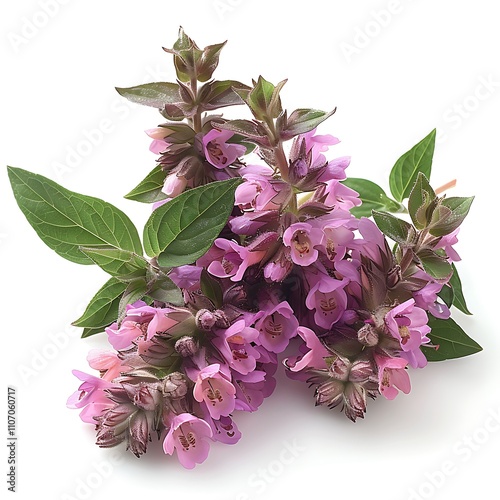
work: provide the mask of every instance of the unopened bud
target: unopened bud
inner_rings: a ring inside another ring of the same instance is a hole
[[[151,383],[141,382],[137,384],[125,383],[123,381],[122,385],[126,391],[130,399],[135,406],[146,411],[154,411],[160,403],[161,399],[158,383],[156,382],[152,384]]]
[[[179,372],[174,372],[166,376],[162,381],[162,391],[164,395],[170,398],[175,399],[179,399],[183,397],[187,394],[188,389],[187,382],[183,374]]]
[[[359,342],[367,346],[374,346],[378,344],[379,339],[379,335],[376,329],[373,325],[367,323],[359,329],[357,334]]]
[[[194,338],[189,336],[184,336],[177,340],[174,347],[175,351],[183,357],[188,357],[194,355],[199,350],[199,346]]]
[[[360,360],[356,360],[352,365],[349,375],[349,381],[357,383],[363,383],[373,378],[374,374],[374,367],[372,361],[365,359]]]
[[[215,326],[217,320],[216,316],[212,312],[207,309],[200,309],[197,313],[195,319],[197,327],[202,330],[209,331]]]
[[[334,407],[341,403],[343,399],[344,383],[338,380],[331,379],[328,381],[323,383],[318,386],[315,393],[316,399],[316,405],[327,405],[331,407]]]
[[[344,410],[347,417],[353,421],[357,418],[364,418],[364,414],[366,411],[366,392],[364,388],[360,385],[356,383],[349,382],[345,388],[344,394],[345,402],[345,406]]]
[[[147,445],[149,438],[149,429],[148,420],[146,414],[139,411],[131,417],[129,425],[129,435],[128,448],[138,457],[146,452]]]
[[[325,359],[329,367],[329,375],[333,378],[340,381],[347,381],[351,367],[351,363],[348,358],[339,355],[335,355]]]

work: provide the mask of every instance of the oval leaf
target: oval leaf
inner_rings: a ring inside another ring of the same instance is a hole
[[[110,247],[95,248],[81,247],[81,251],[90,258],[107,273],[123,281],[129,281],[146,275],[146,270],[148,266],[147,260],[143,257],[131,252],[121,249]]]
[[[433,156],[434,152],[436,135],[436,128],[431,133],[411,149],[399,158],[392,170],[389,177],[390,190],[395,199],[400,202],[404,199],[408,197],[414,184],[417,179],[418,173],[422,172],[429,180],[431,172]]]
[[[398,243],[405,245],[411,244],[415,238],[416,232],[413,226],[407,222],[392,215],[385,212],[379,212],[374,210],[372,214],[375,221],[380,230],[387,236]]]
[[[128,199],[144,203],[153,203],[168,198],[162,191],[167,173],[163,170],[161,165],[159,164],[131,191],[124,197]]]
[[[234,194],[237,186],[242,182],[241,177],[224,181],[215,182],[186,191],[154,211],[145,226],[144,231],[144,243],[146,252],[150,257],[158,256],[158,264],[163,267],[173,267],[193,263],[208,250],[227,222],[234,205]]]
[[[368,180],[359,178],[349,178],[341,183],[356,191],[362,201],[362,206],[354,207],[349,211],[358,218],[363,216],[368,217],[372,215],[372,210],[378,210],[395,213],[404,211],[403,205],[389,198],[381,187],[374,183]]]
[[[462,312],[467,315],[471,315],[472,314],[468,308],[465,299],[462,288],[462,284],[457,270],[455,264],[452,264],[453,273],[449,281],[449,285],[453,288],[453,305]]]
[[[160,109],[163,108],[165,104],[173,104],[182,102],[179,90],[179,85],[175,83],[165,82],[157,82],[153,83],[149,83],[128,88],[116,88],[117,92],[122,96],[135,103]]]
[[[68,260],[81,264],[93,264],[92,260],[81,252],[79,247],[112,247],[130,251],[142,256],[143,251],[137,230],[130,220],[122,211],[103,200],[69,191],[46,177],[13,167],[8,167],[8,173],[17,203],[31,225],[40,237],[49,247]]]
[[[428,361],[442,361],[448,359],[458,358],[474,354],[481,351],[482,347],[478,343],[471,339],[455,321],[450,318],[446,320],[439,319],[429,316],[429,325],[432,329],[430,334],[426,335],[431,339],[432,344],[439,346],[437,349],[425,348],[422,349]]]
[[[85,327],[84,335],[88,336],[97,333],[95,330],[105,327],[116,321],[118,315],[118,311],[121,298],[128,285],[114,277],[107,281],[91,300],[82,316],[71,324],[75,326],[80,327]]]

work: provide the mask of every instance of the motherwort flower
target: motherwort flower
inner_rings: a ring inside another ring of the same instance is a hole
[[[220,364],[213,364],[201,370],[198,374],[193,392],[194,398],[199,402],[205,403],[212,418],[217,420],[222,416],[229,416],[235,408],[235,396],[236,390],[233,384],[222,374]]]
[[[407,360],[410,365],[414,368],[423,368],[427,363],[425,356],[419,347],[431,341],[426,335],[432,330],[428,325],[428,317],[425,311],[415,306],[415,301],[412,299],[409,300],[392,308],[385,317],[385,323],[390,334],[399,341],[402,350],[401,357]]]
[[[231,131],[213,129],[202,137],[203,146],[206,159],[215,167],[220,169],[230,166],[238,157],[243,155],[246,151],[245,146],[226,142],[234,135]]]
[[[457,349],[449,347],[467,336],[450,317],[454,306],[468,313],[455,263],[461,259],[454,248],[460,225],[471,206],[472,198],[437,196],[426,176],[430,170],[435,138],[434,132],[407,153],[391,173],[390,196],[370,180],[346,178],[350,157],[329,158],[330,148],[340,143],[333,135],[316,133],[320,124],[333,113],[303,107],[288,113],[279,96],[284,81],[276,86],[260,77],[249,86],[237,81],[212,78],[224,43],[201,48],[181,30],[173,48],[164,50],[174,58],[175,83],[152,83],[118,91],[128,99],[157,109],[167,122],[147,131],[157,164],[126,197],[152,206],[152,212],[141,234],[123,212],[100,199],[90,204],[84,195],[52,196],[53,192],[66,192],[50,180],[9,167],[16,199],[33,226],[49,246],[71,261],[98,265],[112,277],[101,287],[76,325],[84,327],[84,337],[103,332],[112,349],[92,350],[86,358],[95,375],[73,370],[81,385],[67,400],[68,407],[79,409],[81,419],[95,427],[97,445],[105,448],[124,443],[136,457],[143,455],[154,438],[162,439],[165,454],[176,455],[183,466],[190,469],[207,459],[211,441],[234,445],[242,436],[237,426],[238,412],[255,412],[275,390],[278,361],[287,353],[283,363],[288,377],[313,385],[315,404],[340,409],[352,421],[365,416],[368,398],[394,399],[399,392],[410,393],[410,368],[423,368],[429,359],[448,359],[482,350],[471,338]],[[243,103],[249,107],[250,118],[227,119],[214,110]],[[402,212],[408,215],[404,221],[393,214]]]
[[[183,466],[188,469],[194,468],[196,464],[199,464],[205,461],[208,455],[210,446],[207,439],[214,436],[210,425],[205,421],[188,413],[183,413],[174,417],[170,423],[169,430],[163,444],[164,453],[171,455],[176,451],[178,459]]]

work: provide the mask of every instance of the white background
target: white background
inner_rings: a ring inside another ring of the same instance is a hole
[[[411,0],[272,2],[268,0],[108,1],[47,0],[44,15],[43,0],[26,0],[1,3],[0,162],[46,175],[70,189],[106,199],[126,211],[141,228],[150,208],[121,198],[155,165],[144,131],[163,121],[153,108],[132,108],[115,93],[114,87],[175,78],[170,57],[160,49],[174,43],[179,25],[202,46],[228,40],[216,78],[247,82],[261,74],[273,83],[289,78],[281,97],[286,108],[310,107],[339,110],[320,130],[343,140],[333,153],[353,155],[349,175],[366,176],[387,188],[387,174],[398,157],[436,127],[440,133],[431,180],[436,187],[456,177],[458,184],[450,195],[477,195],[470,214],[463,226],[457,248],[463,259],[459,267],[472,318],[454,311],[454,317],[485,351],[469,358],[432,365],[411,373],[412,393],[392,401],[370,400],[366,419],[353,424],[337,411],[314,407],[312,390],[279,374],[277,392],[254,414],[236,415],[243,437],[235,447],[215,444],[207,461],[192,471],[184,470],[174,458],[164,457],[156,440],[140,460],[120,449],[102,450],[95,446],[93,429],[80,421],[77,412],[65,408],[66,397],[79,385],[69,371],[87,368],[85,359],[88,349],[105,345],[104,336],[80,341],[79,331],[69,326],[106,278],[101,270],[64,261],[39,241],[15,204],[5,170],[1,174],[0,250],[2,257],[2,379],[18,391],[18,498],[141,498],[267,499],[276,498],[381,498],[399,500],[424,498],[463,499],[490,488],[490,499],[497,495],[500,412],[498,356],[496,211],[498,195],[500,86],[498,13],[492,0]],[[69,150],[78,148],[99,126],[104,132],[78,164],[61,173],[55,166],[66,163]],[[7,470],[7,448],[3,445],[0,460]],[[230,113],[249,116],[243,108]],[[295,454],[283,451],[294,446]]]

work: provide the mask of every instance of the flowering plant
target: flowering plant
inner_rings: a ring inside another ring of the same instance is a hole
[[[127,214],[103,200],[73,192],[40,175],[11,167],[7,168],[17,203],[42,240],[62,257],[80,264],[95,264],[111,275],[73,325],[83,328],[83,337],[105,332],[112,350],[91,350],[87,362],[99,375],[73,371],[82,384],[68,400],[68,407],[81,409],[80,419],[95,426],[98,446],[111,447],[124,441],[134,454],[141,457],[156,432],[166,454],[176,454],[183,467],[191,468],[206,460],[212,440],[234,445],[241,435],[233,418],[239,411],[254,412],[275,389],[274,375],[281,357],[288,376],[314,386],[316,404],[340,408],[351,421],[364,417],[368,397],[394,399],[400,391],[410,393],[410,369],[424,368],[428,362],[467,356],[482,350],[449,315],[452,306],[469,315],[455,263],[461,259],[453,247],[474,198],[442,196],[429,185],[435,141],[435,130],[397,160],[389,175],[390,198],[380,186],[368,180],[345,177],[350,158],[327,159],[329,150],[340,141],[332,135],[319,135],[315,129],[335,112],[301,108],[289,113],[282,107],[280,92],[286,81],[274,85],[261,77],[250,86],[231,80],[212,79],[224,42],[200,49],[181,29],[172,50],[177,82],[157,82],[116,90],[130,101],[158,109],[166,121],[147,132],[158,164],[125,198],[153,205],[141,238]],[[223,107],[246,104],[252,119],[227,119],[213,112]]]

